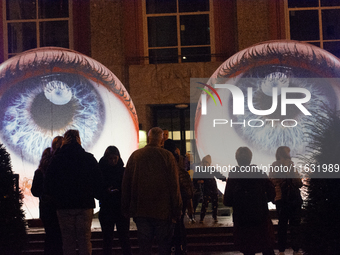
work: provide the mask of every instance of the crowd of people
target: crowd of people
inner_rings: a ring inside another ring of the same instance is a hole
[[[77,254],[77,248],[80,255],[92,255],[91,236],[91,226],[95,204],[95,199],[99,199],[100,209],[98,216],[103,234],[103,255],[112,254],[114,229],[116,227],[123,254],[128,255],[132,254],[129,236],[130,218],[136,222],[140,254],[152,254],[152,243],[156,240],[159,254],[187,254],[186,232],[183,218],[188,215],[190,223],[196,223],[195,214],[198,203],[202,203],[199,223],[203,223],[209,203],[212,203],[212,215],[214,222],[217,222],[218,199],[217,178],[227,182],[223,204],[233,208],[235,246],[246,255],[261,252],[265,254],[274,254],[274,234],[267,203],[271,201],[276,204],[279,219],[278,240],[280,255],[285,253],[288,223],[292,226],[293,247],[295,254],[299,249],[297,239],[301,217],[300,213],[302,201],[299,189],[302,185],[300,177],[292,174],[284,178],[271,173],[266,179],[260,172],[245,176],[245,173],[230,173],[228,179],[221,175],[212,176],[194,174],[193,181],[188,171],[188,163],[180,153],[174,141],[168,138],[167,131],[154,126],[149,132],[147,145],[131,154],[125,167],[118,148],[114,146],[108,146],[98,164],[94,156],[82,148],[78,130],[69,130],[62,136],[58,136],[53,139],[51,147],[44,150],[38,168],[35,172],[31,191],[34,196],[39,197],[40,217],[45,227],[45,254],[54,255],[70,255]],[[240,147],[236,153],[237,167],[250,166],[252,153],[248,147]],[[291,165],[290,150],[284,146],[277,149],[275,165]],[[210,166],[212,162],[211,155],[206,155],[201,162],[201,166]],[[294,187],[296,199],[292,197],[292,187]]]

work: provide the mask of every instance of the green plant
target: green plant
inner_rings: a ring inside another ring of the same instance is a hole
[[[0,255],[13,255],[20,254],[26,242],[26,224],[23,210],[21,209],[22,203],[22,193],[17,189],[15,181],[15,176],[13,173],[9,155],[2,143],[0,145]]]

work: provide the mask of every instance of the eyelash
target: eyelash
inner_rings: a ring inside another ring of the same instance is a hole
[[[292,78],[332,78],[340,77],[340,61],[327,52],[314,46],[309,44],[291,41],[284,44],[280,41],[271,41],[264,43],[258,44],[244,50],[231,57],[217,69],[208,82],[209,86],[218,83],[226,83],[230,82],[242,89],[239,82],[243,77],[250,78],[258,78],[262,79],[270,73],[278,71],[290,74]],[[201,118],[200,114],[203,101],[199,100],[196,112],[195,130],[200,122]],[[314,104],[319,106],[323,103],[322,99],[317,101],[315,93],[314,98]],[[238,132],[241,138],[246,134]],[[335,85],[330,79],[329,83]],[[263,149],[260,146],[258,150]],[[245,95],[247,91],[243,91]],[[324,99],[327,103],[329,101]]]
[[[279,48],[279,46],[270,46],[270,43],[276,43],[272,41],[262,46],[261,50],[253,49],[256,45],[252,46],[252,50],[246,49],[233,56],[231,59],[224,64],[225,66],[221,68],[221,71],[217,74],[217,78],[223,78],[228,77],[232,78],[235,77],[241,73],[243,73],[250,69],[263,64],[263,57],[265,56],[272,60],[280,61],[274,64],[279,65],[285,65],[288,60],[286,58],[298,59],[298,62],[296,66],[305,67],[314,71],[319,74],[320,72],[319,68],[315,68],[315,64],[311,65],[310,63],[314,63],[316,61],[318,67],[321,67],[323,76],[325,76],[325,72],[328,72],[326,76],[329,77],[340,77],[340,73],[335,71],[340,67],[336,63],[336,62],[325,56],[321,49],[319,54],[316,54],[314,49],[312,45],[306,44],[305,43],[307,54],[304,52],[300,52],[297,48],[295,43],[293,52],[290,48],[288,42],[286,48]],[[278,56],[286,54],[286,56],[282,56],[280,60]],[[290,59],[290,63],[296,62]],[[265,62],[268,64],[268,61]]]
[[[125,89],[116,82],[115,77],[112,73],[107,72],[105,67],[99,63],[92,63],[87,59],[77,55],[72,59],[66,54],[68,50],[62,49],[66,53],[62,52],[61,54],[55,53],[45,54],[41,57],[39,57],[39,53],[32,49],[34,56],[33,61],[29,62],[22,58],[19,55],[8,60],[9,61],[18,58],[17,63],[12,64],[5,70],[0,70],[0,87],[4,91],[14,83],[13,79],[15,76],[15,82],[19,82],[22,80],[27,78],[27,69],[31,74],[33,69],[37,71],[32,75],[35,76],[43,75],[45,70],[53,70],[54,66],[62,66],[61,71],[69,72],[73,69],[76,73],[80,73],[87,78],[103,85],[109,90],[110,90],[115,94],[119,95],[124,104],[128,109],[133,119],[138,123],[136,111],[132,100]],[[59,48],[55,47],[50,48],[58,51]],[[93,66],[96,66],[96,72],[93,72]],[[25,54],[29,54],[30,51],[26,51]],[[73,68],[76,64],[77,69]],[[74,55],[73,51],[70,52]]]

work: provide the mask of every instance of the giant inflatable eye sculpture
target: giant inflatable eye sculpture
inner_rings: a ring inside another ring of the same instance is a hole
[[[24,206],[27,218],[38,218],[38,200],[31,196],[30,189],[34,172],[38,167],[40,158],[44,149],[51,146],[52,139],[58,135],[63,135],[67,129],[79,129],[82,146],[99,160],[102,156],[108,145],[114,145],[118,147],[125,162],[133,151],[138,148],[138,121],[134,105],[128,93],[120,81],[113,73],[100,63],[86,56],[71,50],[54,47],[48,47],[27,51],[11,58],[0,65],[0,138],[10,154],[14,173],[20,174],[20,186],[24,194]]]
[[[310,44],[285,40],[283,41],[271,41],[258,44],[243,50],[232,56],[219,67],[205,85],[191,83],[191,89],[198,89],[205,90],[201,95],[196,111],[195,122],[195,137],[200,159],[209,153],[211,155],[215,166],[224,167],[226,176],[228,167],[237,165],[234,154],[239,146],[248,146],[253,152],[253,163],[261,167],[266,167],[274,161],[276,149],[280,146],[289,146],[293,157],[304,153],[308,144],[308,139],[305,135],[309,124],[315,121],[313,113],[320,112],[326,107],[339,110],[340,86],[340,60],[328,52]]]

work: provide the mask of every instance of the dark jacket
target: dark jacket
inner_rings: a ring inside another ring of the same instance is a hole
[[[199,186],[199,181],[203,181],[202,185],[201,185],[204,197],[205,196],[213,196],[218,194],[218,189],[216,179],[218,179],[222,181],[226,181],[226,177],[224,176],[219,172],[212,172],[206,171],[208,172],[195,172],[193,176],[194,180],[194,185],[197,190]]]
[[[237,248],[243,253],[247,252],[251,253],[261,252],[273,248],[274,242],[274,237],[273,226],[269,216],[268,204],[267,203],[274,200],[275,196],[275,187],[265,174],[259,173],[244,173],[230,172],[227,182],[223,201],[224,205],[233,207],[234,237],[234,241]],[[235,170],[239,170],[238,166]]]
[[[100,199],[100,205],[101,209],[107,209],[118,214],[122,213],[121,212],[121,193],[122,181],[125,168],[122,159],[119,160],[116,166],[111,166],[108,162],[106,158],[102,157],[99,162],[100,169],[103,177],[103,193]]]
[[[94,197],[98,199],[102,188],[102,179],[98,163],[92,154],[88,153],[77,143],[63,145],[58,153],[54,155],[50,165],[47,170],[45,187],[46,193],[52,197],[56,205],[57,209],[84,209],[95,208]]]
[[[180,191],[183,203],[188,200],[192,199],[193,197],[193,185],[191,180],[190,175],[183,167],[179,166],[178,168],[179,172],[179,179]]]
[[[260,173],[250,173],[230,172],[228,178],[225,190],[223,203],[224,205],[233,207],[233,222],[236,224],[257,224],[256,220],[264,222],[269,213],[267,202],[274,201],[275,195],[275,190],[274,186],[267,176],[267,175]],[[235,168],[239,170],[239,167]],[[254,212],[250,211],[254,210]]]
[[[41,169],[37,169],[34,174],[31,190],[32,195],[39,198],[40,199],[43,194],[44,180],[44,175]]]
[[[32,195],[39,198],[40,218],[45,216],[46,215],[52,213],[50,212],[55,212],[56,208],[55,204],[54,203],[49,196],[45,195],[44,192],[44,188],[45,176],[42,171],[41,169],[37,169],[34,174],[31,190]]]

